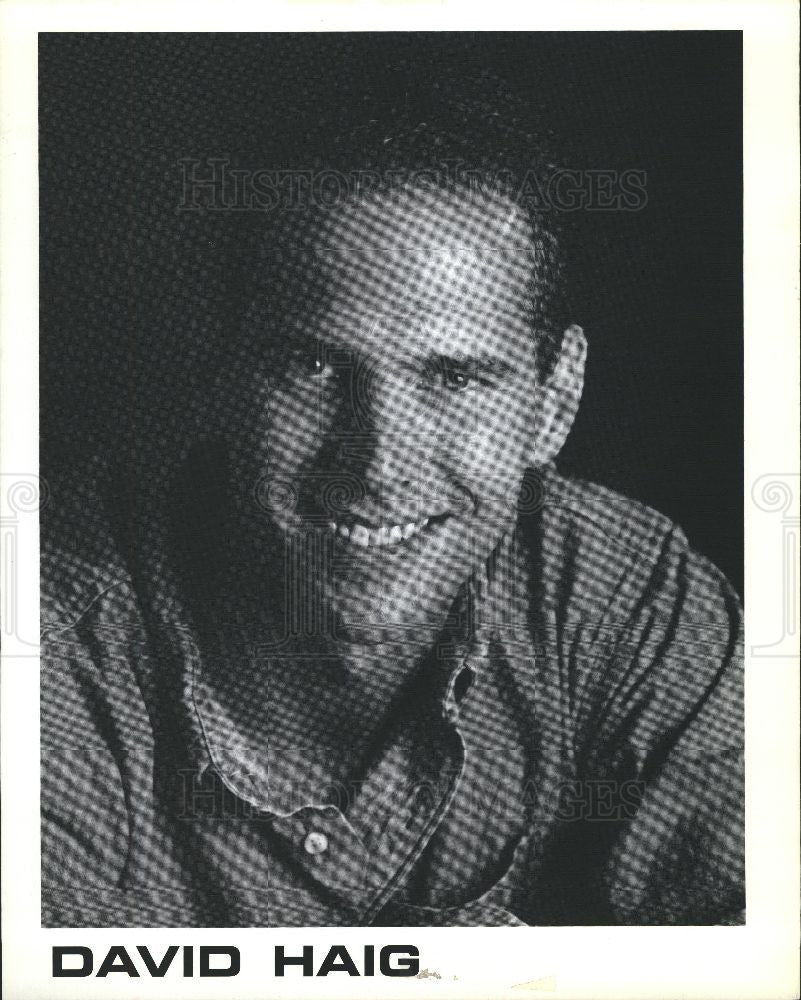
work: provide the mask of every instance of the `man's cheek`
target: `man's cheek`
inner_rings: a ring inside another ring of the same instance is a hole
[[[458,478],[464,482],[476,484],[484,494],[488,489],[494,494],[499,493],[504,495],[520,476],[525,465],[525,447],[520,435],[512,427],[504,435],[493,428],[467,436],[451,447],[451,467],[457,471]]]
[[[320,413],[315,394],[296,390],[278,390],[271,396],[268,419],[264,423],[264,443],[269,453],[272,467],[289,468],[301,466],[307,456],[315,451],[320,441]]]
[[[457,462],[459,467],[460,477],[471,482],[480,482],[483,474],[491,471],[494,457],[486,439],[486,434],[479,431],[464,437],[456,446],[453,458]]]

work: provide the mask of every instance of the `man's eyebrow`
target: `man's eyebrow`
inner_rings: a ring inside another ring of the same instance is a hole
[[[523,373],[523,365],[513,363],[505,359],[490,355],[482,354],[470,354],[458,352],[452,355],[440,353],[429,355],[428,361],[434,366],[440,368],[455,368],[495,375],[500,377],[514,375]]]

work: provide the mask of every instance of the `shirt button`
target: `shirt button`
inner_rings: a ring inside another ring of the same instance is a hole
[[[328,838],[323,832],[311,832],[305,837],[304,846],[305,851],[311,855],[317,855],[326,851],[328,847]]]

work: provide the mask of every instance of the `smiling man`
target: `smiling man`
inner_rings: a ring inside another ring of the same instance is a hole
[[[226,404],[218,432],[185,465],[158,529],[138,527],[130,504],[106,504],[109,526],[103,558],[68,563],[75,586],[46,603],[43,907],[46,925],[443,925],[729,923],[742,919],[740,613],[733,589],[663,516],[601,488],[561,478],[553,464],[580,404],[586,348],[583,332],[565,316],[557,220],[513,168],[499,123],[485,117],[483,148],[464,130],[426,126],[362,136],[358,164],[370,174],[333,203],[282,216],[265,241],[245,322],[217,387]],[[519,162],[546,171],[529,134]],[[67,556],[57,551],[48,578],[63,579]]]
[[[404,184],[355,197],[334,210],[310,216],[305,233],[295,220],[293,236],[304,247],[274,281],[285,288],[286,301],[276,307],[274,290],[258,299],[248,318],[248,356],[269,355],[249,393],[262,401],[242,435],[246,484],[265,476],[267,489],[292,498],[290,505],[264,504],[275,536],[294,541],[310,532],[331,535],[344,559],[330,578],[318,580],[341,621],[440,621],[459,587],[513,524],[524,470],[545,464],[558,450],[569,429],[581,391],[585,349],[582,331],[572,325],[564,334],[561,355],[549,381],[537,378],[554,361],[551,341],[536,330],[545,321],[538,303],[537,277],[546,270],[549,247],[519,207],[504,194]]]

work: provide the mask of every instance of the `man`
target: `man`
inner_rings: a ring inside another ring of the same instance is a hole
[[[263,247],[242,332],[220,376],[212,434],[184,463],[158,508],[109,494],[98,504],[94,552],[46,554],[43,659],[43,918],[45,925],[443,925],[728,923],[742,920],[742,795],[738,601],[728,584],[663,516],[599,487],[560,478],[553,464],[580,404],[586,347],[582,329],[565,321],[558,221],[512,161],[502,123],[484,115],[481,138],[450,125],[358,134],[357,179],[332,201],[281,216]],[[523,157],[541,183],[549,168],[521,139]],[[354,144],[331,152],[328,163],[346,163]]]

